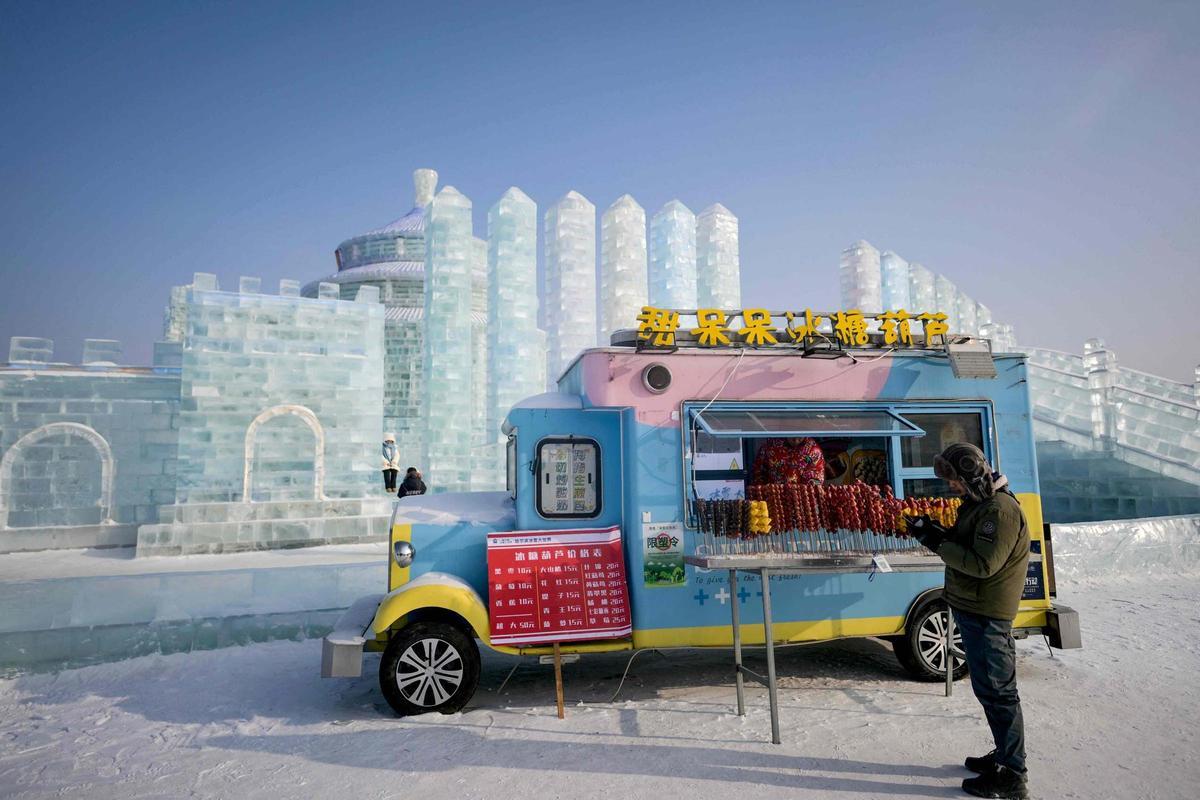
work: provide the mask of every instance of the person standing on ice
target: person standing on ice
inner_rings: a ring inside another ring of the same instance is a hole
[[[951,491],[963,499],[955,525],[948,530],[937,525],[925,515],[908,523],[915,537],[946,562],[945,595],[961,637],[974,693],[981,704],[994,739],[995,749],[983,757],[968,757],[964,765],[979,776],[963,780],[962,789],[970,795],[987,798],[1028,798],[1022,709],[1017,689],[1015,645],[1010,631],[1024,590],[1030,547],[1029,530],[1018,501],[1007,485],[1007,478],[993,471],[982,451],[970,443],[952,444],[933,460],[935,474],[949,483]]]
[[[386,492],[392,493],[396,491],[399,468],[398,455],[398,450],[395,440],[394,434],[386,433],[382,446],[382,469]]]

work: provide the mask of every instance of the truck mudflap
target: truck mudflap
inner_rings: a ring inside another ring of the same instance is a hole
[[[333,631],[323,639],[321,678],[349,678],[361,676],[364,645],[368,639],[365,635],[373,622],[378,606],[384,594],[363,596],[352,604],[338,620]]]
[[[1082,648],[1081,634],[1079,623],[1079,615],[1075,610],[1065,606],[1057,605],[1045,612],[1047,623],[1044,631],[1049,641],[1050,646],[1059,649],[1075,649]]]

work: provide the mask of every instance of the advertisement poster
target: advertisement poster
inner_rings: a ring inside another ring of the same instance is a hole
[[[601,529],[488,533],[487,541],[489,589],[488,602],[492,645],[534,645],[570,641],[619,638],[631,635],[631,620],[619,526]]]
[[[683,559],[684,555],[683,546],[684,532],[682,523],[678,522],[643,524],[644,559],[643,576],[645,587],[676,587],[685,585],[686,579]]]

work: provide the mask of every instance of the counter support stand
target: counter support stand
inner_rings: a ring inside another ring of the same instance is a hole
[[[764,630],[767,664],[767,671],[772,733],[772,743],[781,744],[778,708],[778,695],[776,677],[770,595],[769,571],[765,568],[760,571],[762,587]],[[732,602],[736,603],[738,598],[733,598]]]
[[[745,716],[744,699],[744,680],[742,662],[741,635],[739,606],[737,594],[737,570],[731,569],[729,573],[729,578],[731,598],[731,611],[735,666],[735,678],[737,702],[737,716]]]
[[[947,603],[947,616],[944,663],[946,667],[945,692],[945,697],[951,697],[953,693],[954,651],[953,652],[954,629],[955,625],[952,610]]]

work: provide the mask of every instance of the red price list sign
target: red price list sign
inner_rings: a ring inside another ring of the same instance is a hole
[[[489,533],[488,539],[489,614],[492,644],[533,645],[565,641],[618,638],[631,635],[631,620],[619,526],[601,529]]]

